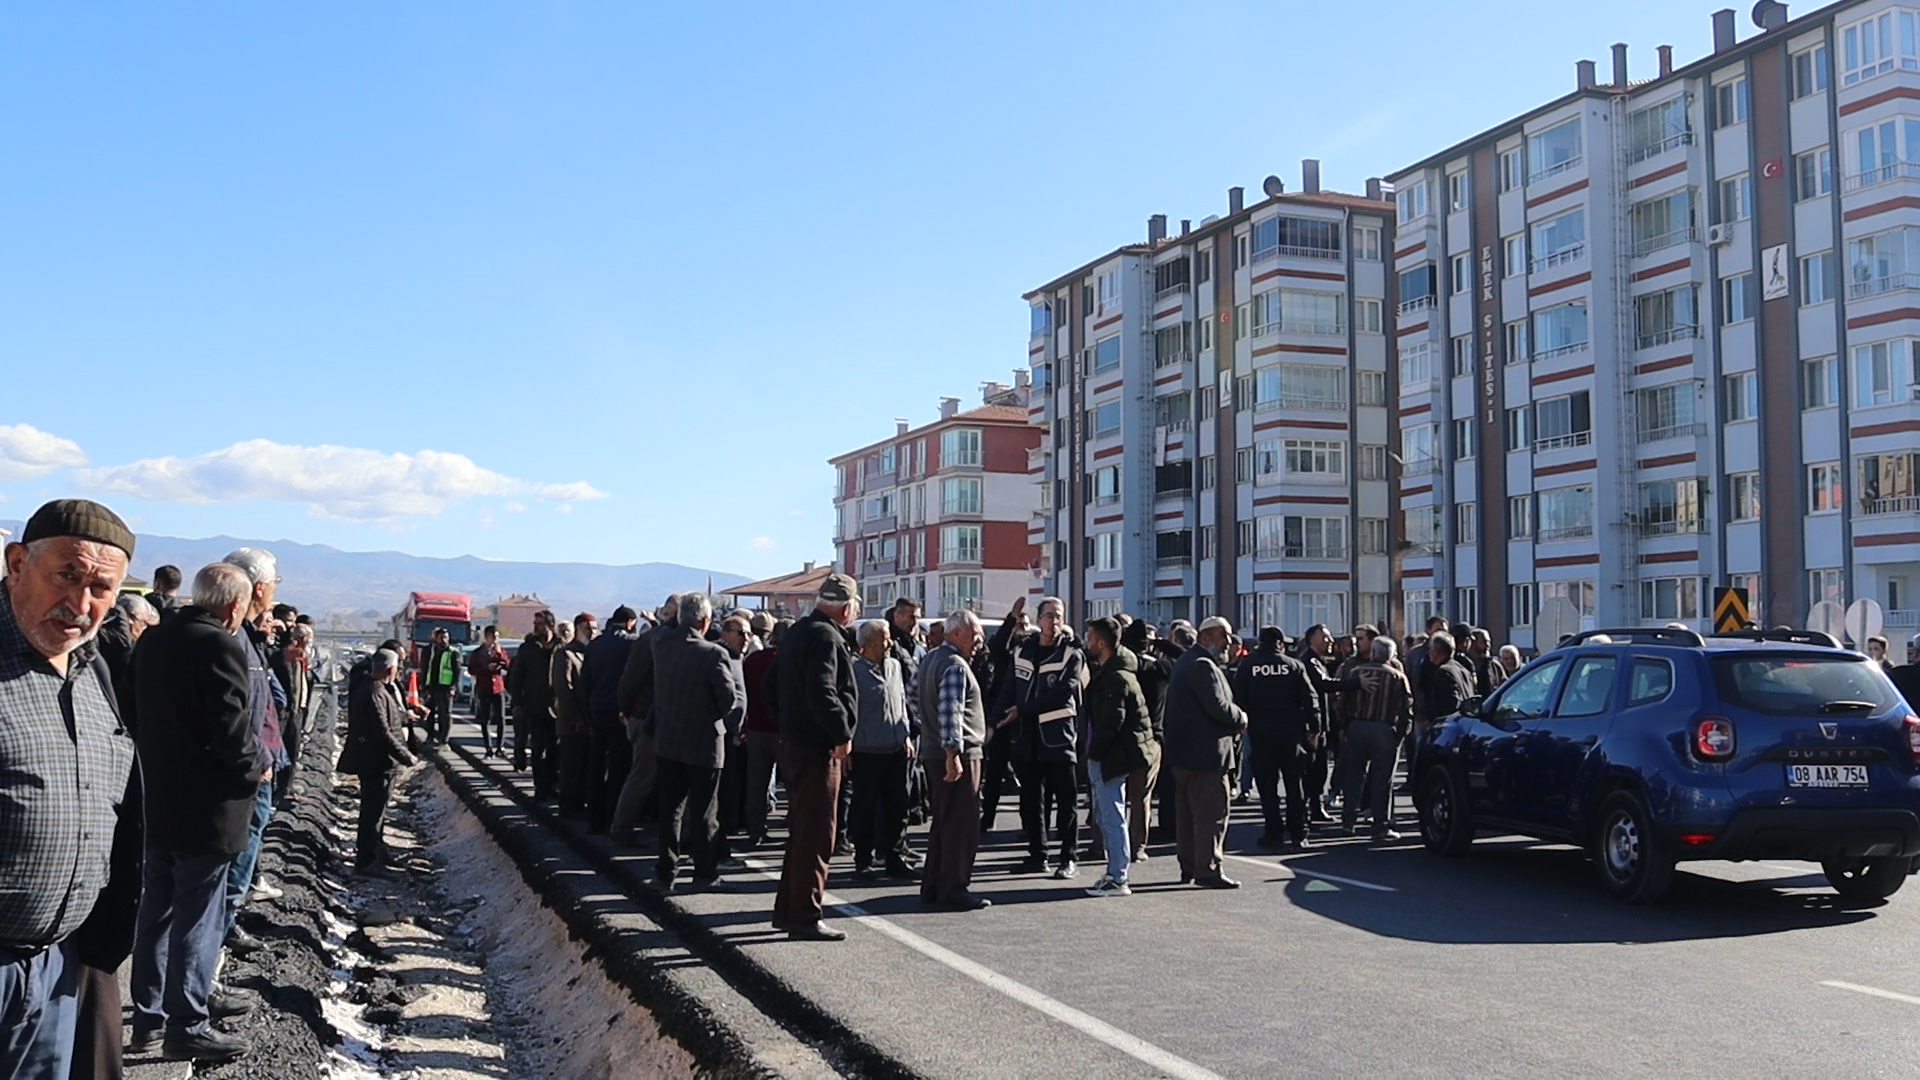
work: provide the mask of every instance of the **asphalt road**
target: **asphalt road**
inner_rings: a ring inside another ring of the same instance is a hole
[[[1878,907],[1842,908],[1812,864],[1685,864],[1671,899],[1650,909],[1624,906],[1600,896],[1578,851],[1511,838],[1481,841],[1466,859],[1432,857],[1412,838],[1384,847],[1337,839],[1284,859],[1251,851],[1258,815],[1238,806],[1228,844],[1242,889],[1223,893],[1179,886],[1170,847],[1134,868],[1135,895],[1094,900],[1081,892],[1100,872],[1091,864],[1072,882],[1009,873],[1023,853],[1016,829],[999,830],[983,850],[975,887],[995,902],[989,911],[961,914],[924,911],[913,885],[858,882],[840,859],[830,881],[846,943],[794,943],[768,926],[778,849],[749,855],[752,869],[731,875],[736,891],[676,898],[759,964],[899,1060],[930,1076],[983,1077],[1077,1075],[1258,1077],[1280,1075],[1914,1075],[1920,1046],[1920,881]],[[622,855],[650,864],[650,851]]]

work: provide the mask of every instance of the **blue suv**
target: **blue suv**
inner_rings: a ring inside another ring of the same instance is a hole
[[[1883,899],[1901,888],[1920,851],[1920,722],[1879,666],[1816,632],[1757,631],[1704,638],[1688,629],[1638,629],[1586,631],[1525,666],[1485,699],[1469,699],[1458,714],[1432,725],[1417,745],[1410,774],[1425,847],[1443,855],[1464,855],[1477,833],[1520,834],[1577,844],[1589,851],[1605,891],[1627,902],[1651,902],[1666,893],[1679,860],[1807,859],[1820,862],[1830,885],[1849,900]]]

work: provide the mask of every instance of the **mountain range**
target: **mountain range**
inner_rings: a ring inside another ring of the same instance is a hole
[[[750,580],[740,575],[662,562],[627,565],[491,561],[473,557],[431,558],[390,551],[350,552],[324,545],[220,536],[198,539],[139,534],[131,575],[147,580],[156,566],[173,563],[189,578],[201,567],[242,546],[264,548],[277,556],[281,578],[279,598],[315,616],[318,622],[356,629],[399,611],[411,590],[469,593],[478,607],[515,593],[537,595],[565,619],[582,610],[603,616],[623,602],[648,611],[669,593],[711,587],[719,591]],[[0,521],[16,538],[22,530],[20,521]]]

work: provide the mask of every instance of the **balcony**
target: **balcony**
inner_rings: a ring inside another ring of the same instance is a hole
[[[1688,227],[1655,236],[1644,238],[1634,241],[1631,250],[1632,257],[1640,258],[1677,245],[1695,243],[1699,238],[1698,228]]]
[[[1191,363],[1194,355],[1191,350],[1175,350],[1156,355],[1155,360],[1156,369],[1178,366]]]
[[[1281,257],[1311,259],[1337,260],[1342,258],[1342,250],[1283,245],[1252,251],[1250,262],[1256,264],[1277,259]]]
[[[1537,531],[1536,540],[1544,543],[1565,541],[1592,537],[1594,532],[1591,523],[1553,528],[1543,528]]]
[[[1348,549],[1344,546],[1290,544],[1281,548],[1281,555],[1286,558],[1295,559],[1343,560],[1348,559]]]
[[[1121,495],[1117,493],[1108,493],[1104,494],[1099,494],[1094,497],[1094,506],[1104,506],[1116,504],[1121,500]]]
[[[1254,407],[1254,412],[1263,412],[1283,409],[1303,411],[1346,411],[1347,403],[1344,398],[1338,399],[1310,396],[1283,394],[1279,397],[1257,402]]]
[[[1436,306],[1435,296],[1429,295],[1410,299],[1397,304],[1397,314],[1404,315],[1432,309]]]
[[[980,551],[976,548],[949,551],[943,548],[940,554],[941,568],[956,567],[975,567],[980,566],[982,561]]]
[[[1920,609],[1898,609],[1885,611],[1884,616],[1884,625],[1888,628],[1894,628],[1903,630],[1920,628]]]
[[[881,535],[898,531],[898,518],[892,514],[884,517],[866,519],[860,525],[859,535],[863,537]]]
[[[1641,350],[1655,348],[1678,341],[1696,339],[1700,337],[1700,327],[1691,325],[1679,325],[1648,333],[1636,335],[1635,348]]]
[[[1250,337],[1257,338],[1282,334],[1316,336],[1344,336],[1347,330],[1342,322],[1310,322],[1281,320],[1252,327]]]
[[[1529,175],[1527,182],[1528,186],[1564,173],[1580,166],[1585,158],[1581,154],[1553,165],[1541,171]]]
[[[1856,280],[1849,283],[1848,296],[1855,299],[1879,295],[1896,291],[1920,289],[1920,273],[1901,273]]]
[[[1161,555],[1156,558],[1156,567],[1178,567],[1185,566],[1192,561],[1192,556],[1188,554],[1177,554],[1175,555]]]
[[[1893,496],[1874,499],[1863,499],[1861,503],[1863,514],[1871,516],[1889,514],[1920,513],[1920,496]]]
[[[885,576],[894,575],[897,571],[897,559],[877,559],[864,561],[859,572],[862,577]]]
[[[1582,431],[1536,439],[1533,444],[1533,449],[1538,452],[1586,446],[1591,443],[1591,431]]]
[[[1586,252],[1586,244],[1580,243],[1532,260],[1529,265],[1529,272],[1534,273],[1573,262],[1584,256]]]
[[[1027,464],[1028,470],[1043,469],[1047,466],[1050,458],[1050,449],[1046,447],[1038,447],[1027,450]]]
[[[1192,285],[1188,282],[1180,282],[1158,289],[1155,294],[1156,301],[1190,292]]]
[[[1687,423],[1640,430],[1637,434],[1637,441],[1642,444],[1677,438],[1697,438],[1704,437],[1707,429],[1705,423]]]
[[[1665,521],[1640,521],[1637,526],[1638,535],[1645,537],[1655,537],[1703,533],[1703,522],[1696,519]]]
[[[1920,162],[1896,162],[1847,176],[1844,182],[1844,189],[1849,192],[1903,179],[1920,179]]]
[[[1630,150],[1626,156],[1627,165],[1632,165],[1661,155],[1679,147],[1691,145],[1694,140],[1692,130],[1677,132],[1656,144]]]
[[[1403,460],[1402,465],[1402,474],[1406,476],[1412,476],[1433,474],[1439,472],[1442,464],[1440,458],[1433,456],[1427,456]]]
[[[1585,351],[1589,348],[1589,343],[1585,340],[1539,351],[1534,354],[1533,359],[1536,362],[1544,361]]]

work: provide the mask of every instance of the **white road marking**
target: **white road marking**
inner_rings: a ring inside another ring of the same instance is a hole
[[[823,894],[823,905],[947,967],[1071,1027],[1108,1046],[1148,1064],[1165,1075],[1186,1080],[1225,1080],[1215,1073],[1052,998],[1043,993],[969,959],[829,892]],[[745,859],[748,865],[765,877],[778,881],[779,870],[755,859]]]
[[[1293,866],[1284,862],[1272,861],[1228,853],[1223,856],[1227,859],[1260,867],[1264,869],[1283,869],[1294,875],[1315,878],[1378,892],[1393,893],[1398,891],[1396,888]]]
[[[1847,982],[1824,980],[1820,985],[1900,1002],[1920,1007],[1920,997]]]

